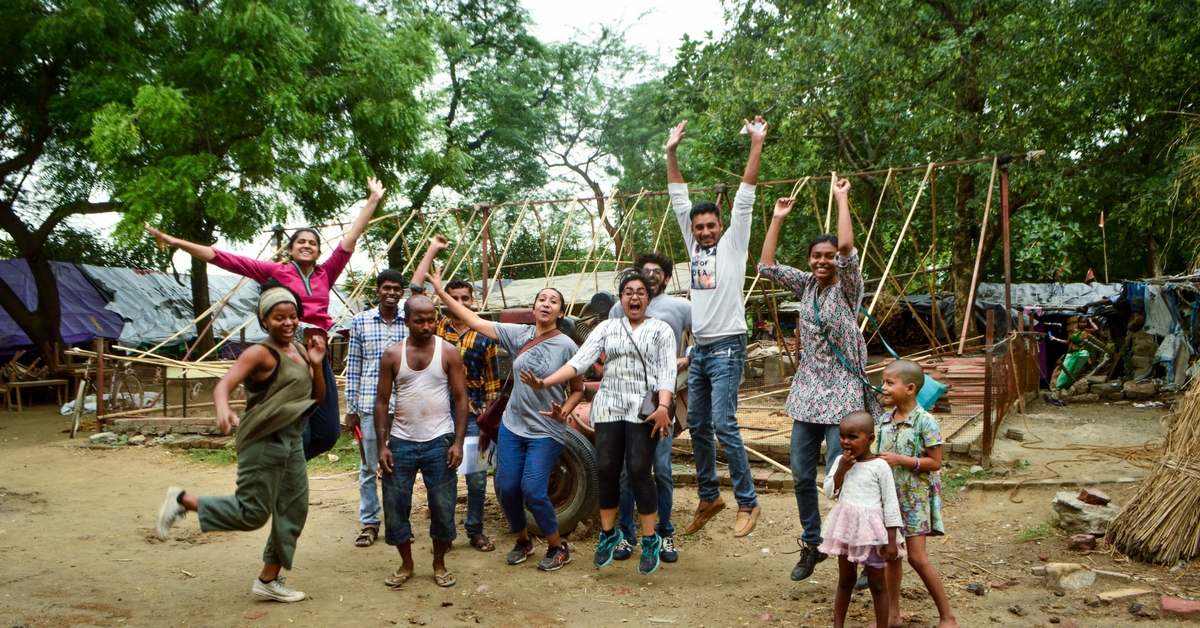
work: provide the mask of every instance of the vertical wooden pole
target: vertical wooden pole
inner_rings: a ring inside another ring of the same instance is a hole
[[[483,209],[484,220],[481,249],[482,257],[482,271],[481,275],[483,284],[481,290],[481,302],[486,304],[489,288],[488,284],[490,276],[488,265],[489,244],[490,236],[490,209]]]
[[[967,305],[961,332],[958,354],[963,352],[970,325],[977,284],[981,267],[984,241],[986,233],[992,197],[998,165],[998,155],[993,161],[988,192],[985,204],[983,219],[980,229],[978,247],[971,281],[969,285]]]
[[[983,420],[983,428],[981,438],[981,457],[980,464],[985,468],[989,467],[992,444],[994,386],[993,342],[994,338],[994,310],[989,309],[986,314],[985,351],[985,368]]]
[[[1011,293],[1012,284],[1010,238],[1009,186],[1008,177],[1008,156],[1004,155],[1004,162],[1000,166],[1000,183],[1002,219],[1003,253],[1005,280],[1005,336],[1011,331],[1012,306]]]
[[[98,428],[103,428],[103,416],[105,412],[104,396],[105,388],[105,372],[104,365],[105,343],[104,338],[96,338],[94,342],[95,351],[97,359],[96,380],[96,384],[95,388],[97,396],[96,415],[97,413]]]

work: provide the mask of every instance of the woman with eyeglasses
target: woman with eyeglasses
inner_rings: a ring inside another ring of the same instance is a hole
[[[620,302],[626,317],[606,320],[594,329],[578,352],[561,368],[543,379],[527,369],[521,372],[521,382],[536,389],[559,385],[583,373],[603,352],[607,359],[600,388],[592,403],[590,417],[595,430],[595,447],[598,460],[600,517],[602,530],[594,559],[597,568],[611,563],[623,533],[616,526],[620,497],[620,479],[623,466],[627,468],[643,533],[639,574],[653,573],[659,566],[662,540],[655,531],[657,508],[657,490],[652,470],[657,440],[670,434],[669,406],[676,382],[676,342],[671,326],[660,320],[646,318],[646,310],[651,301],[650,281],[637,270],[624,274],[619,287]],[[653,411],[642,410],[649,392],[652,399]]]
[[[144,229],[161,243],[184,251],[200,262],[206,262],[229,272],[246,277],[260,284],[275,279],[298,295],[304,314],[300,322],[317,329],[317,335],[326,336],[333,323],[329,310],[330,297],[338,278],[350,260],[357,240],[365,230],[379,202],[386,190],[378,179],[368,178],[369,194],[365,205],[345,236],[323,263],[317,264],[321,251],[320,237],[315,229],[308,227],[297,228],[290,237],[286,251],[289,258],[287,262],[264,261],[242,256],[174,237],[148,225]],[[332,449],[341,433],[338,393],[330,356],[327,352],[324,364],[325,395],[315,412],[305,419],[303,437],[305,458],[311,459]]]

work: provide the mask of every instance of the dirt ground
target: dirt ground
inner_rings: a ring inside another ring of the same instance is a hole
[[[165,544],[154,539],[152,525],[166,487],[174,483],[204,494],[232,492],[235,467],[209,468],[158,448],[86,449],[59,433],[66,421],[45,406],[0,419],[0,626],[315,626],[347,621],[360,626],[423,625],[545,626],[549,625],[830,626],[837,564],[823,562],[811,580],[794,584],[788,577],[799,532],[793,495],[776,493],[762,495],[763,515],[756,533],[744,539],[732,539],[733,509],[727,509],[696,537],[678,537],[681,559],[650,576],[639,576],[633,560],[597,570],[589,562],[596,531],[574,534],[574,562],[556,573],[538,573],[532,561],[515,568],[504,565],[503,554],[513,543],[493,502],[489,504],[486,526],[498,549],[485,555],[467,547],[463,535],[447,560],[459,583],[445,590],[433,583],[423,519],[417,522],[418,576],[401,591],[387,590],[382,580],[398,563],[395,551],[381,542],[366,550],[353,547],[358,495],[345,478],[312,482],[313,490],[308,524],[288,583],[312,597],[293,606],[259,601],[249,593],[267,532],[200,534],[194,515],[185,520]],[[931,557],[942,574],[963,626],[1164,626],[1182,623],[1157,611],[1157,596],[1142,598],[1141,616],[1130,611],[1130,602],[1092,607],[1085,598],[1122,585],[1102,585],[1056,598],[1029,569],[1047,560],[1081,562],[1139,577],[1130,585],[1194,598],[1200,595],[1200,568],[1186,566],[1176,571],[1130,563],[1108,552],[1081,554],[1066,550],[1066,537],[1049,526],[1054,486],[1023,487],[1012,502],[1008,491],[960,490],[949,496],[946,512],[948,535],[930,543]],[[1160,432],[1161,409],[1139,410],[1126,406],[1052,408],[1037,402],[1029,408],[1027,426],[1015,415],[1005,424],[1046,440],[1029,448],[1003,438],[997,442],[996,467],[1016,464],[1015,477],[1048,477],[1042,463],[1065,459],[1051,466],[1066,479],[1141,477],[1141,468],[1064,446],[1071,443],[1134,448]],[[905,579],[906,627],[936,624],[936,611],[911,572]],[[685,527],[698,500],[691,486],[677,489],[674,522]],[[871,619],[869,595],[859,592],[852,603],[850,625],[865,626]],[[1137,483],[1101,484],[1120,504],[1132,497]],[[984,597],[968,593],[967,584],[994,585]],[[964,472],[971,462],[955,461],[952,472]]]

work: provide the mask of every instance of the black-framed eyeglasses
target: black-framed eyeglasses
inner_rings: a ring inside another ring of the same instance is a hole
[[[622,294],[622,298],[630,298],[635,297],[644,298],[648,296],[648,292],[644,290],[625,290]]]
[[[650,275],[659,275],[661,276],[665,274],[663,270],[658,268],[643,268],[642,270],[643,274]]]

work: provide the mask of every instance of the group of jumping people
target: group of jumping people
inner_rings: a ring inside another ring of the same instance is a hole
[[[566,421],[584,397],[583,373],[603,355],[603,377],[590,409],[599,478],[600,526],[593,561],[598,568],[639,553],[638,572],[646,575],[679,558],[671,517],[673,498],[671,455],[673,397],[685,380],[688,392],[686,426],[691,435],[700,503],[684,535],[695,534],[725,507],[716,470],[716,444],[724,449],[737,509],[732,535],[743,538],[755,529],[761,510],[735,415],[748,338],[742,290],[766,120],[744,121],[751,152],[726,225],[714,201],[692,202],[676,156],[688,122],[673,128],[666,146],[668,191],[690,258],[690,300],[665,294],[675,266],[662,252],[643,253],[619,278],[619,302],[579,347],[560,329],[569,305],[555,288],[545,288],[534,299],[532,325],[493,323],[474,312],[474,287],[461,279],[444,283],[436,258],[450,243],[435,235],[410,281],[390,268],[375,277],[378,306],[355,315],[350,325],[345,424],[361,438],[358,547],[371,547],[384,526],[384,542],[397,548],[402,563],[383,580],[397,590],[416,573],[410,520],[416,474],[425,482],[435,583],[446,588],[457,583],[444,558],[457,536],[455,512],[465,437],[479,435],[478,418],[500,394],[498,347],[512,359],[513,382],[495,445],[495,490],[514,542],[505,562],[519,565],[535,552],[526,512],[532,515],[547,549],[537,569],[554,572],[571,562],[571,549],[561,536],[547,484],[567,438]],[[776,262],[776,245],[795,198],[778,199],[757,268],[763,276],[791,290],[802,305],[796,333],[803,351],[784,410],[793,420],[790,457],[801,528],[801,554],[790,577],[804,581],[827,556],[839,557],[835,625],[842,626],[853,588],[870,588],[878,626],[900,626],[899,595],[904,555],[924,583],[939,611],[941,628],[958,626],[937,573],[926,555],[926,537],[944,534],[940,498],[941,436],[936,419],[915,401],[925,379],[920,365],[899,359],[883,372],[882,403],[866,377],[867,347],[856,321],[864,290],[849,211],[849,180],[831,180],[838,207],[838,233],[820,235],[809,245],[807,272]],[[279,571],[289,569],[309,505],[305,460],[330,450],[339,435],[338,394],[326,345],[329,294],[385,190],[372,178],[367,205],[326,262],[317,265],[321,241],[313,229],[299,229],[289,240],[289,263],[259,262],[146,229],[162,242],[263,284],[257,315],[269,338],[243,352],[214,391],[218,425],[224,433],[237,425],[238,489],[230,496],[208,498],[172,486],[157,518],[157,535],[164,540],[185,512],[196,511],[202,531],[271,528],[254,594],[284,602],[302,601],[306,594],[287,587]],[[467,508],[464,526],[471,548],[487,553],[496,547],[482,529],[487,470],[466,474]],[[816,481],[822,443],[825,447],[825,494],[837,502],[822,528]],[[248,400],[241,418],[229,408],[229,393],[244,383]],[[446,313],[424,294],[427,279]],[[696,342],[685,348],[685,332]]]

